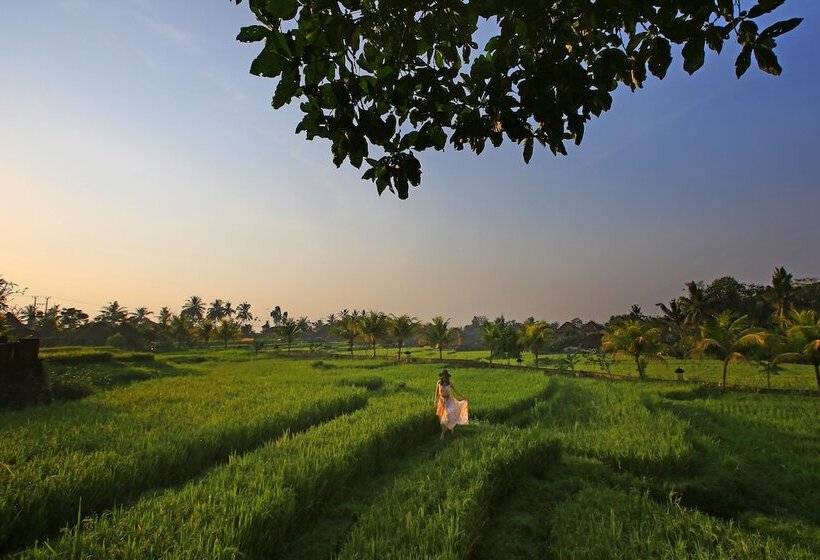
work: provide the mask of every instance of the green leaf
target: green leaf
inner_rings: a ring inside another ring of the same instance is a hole
[[[727,21],[733,17],[734,13],[734,0],[718,0],[718,8],[720,12],[724,17]]]
[[[248,43],[262,41],[267,37],[270,30],[266,27],[258,25],[252,25],[254,26],[242,27],[236,38],[239,41]]]
[[[298,0],[267,0],[265,3],[265,10],[274,17],[286,20],[292,19],[296,14],[298,7]]]
[[[737,58],[735,63],[736,71],[736,75],[739,79],[747,71],[751,64],[751,59],[752,49],[751,45],[747,45],[743,47],[743,48]]]
[[[525,139],[524,145],[523,158],[525,163],[529,163],[531,159],[533,154],[534,142],[532,136]]]
[[[441,51],[437,49],[434,53],[435,60],[436,66],[440,69],[444,68],[444,60],[443,55]]]
[[[770,12],[776,9],[783,4],[786,0],[759,0],[758,4],[754,6],[749,10],[748,17],[753,18],[759,17],[759,16]]]
[[[662,37],[658,37],[653,40],[651,54],[648,61],[648,66],[651,73],[655,76],[660,79],[664,78],[672,61],[671,48],[669,41]]]
[[[278,76],[282,72],[284,60],[280,55],[266,48],[262,51],[252,63],[250,69],[250,73],[257,76],[270,78]]]
[[[710,49],[719,54],[722,50],[724,38],[721,32],[718,28],[714,27],[709,27],[706,33],[706,42]]]
[[[705,58],[705,40],[703,35],[699,35],[687,41],[682,50],[682,54],[684,58],[684,70],[691,75],[703,66]]]
[[[280,108],[291,101],[293,97],[297,92],[299,87],[299,78],[298,67],[292,66],[283,72],[279,83],[275,91],[272,102],[272,106],[276,109]]]
[[[765,72],[773,75],[778,76],[782,73],[782,69],[778,62],[777,55],[770,49],[759,45],[754,47],[754,52],[755,58],[760,69]]]
[[[791,18],[791,19],[778,22],[766,28],[760,35],[761,38],[773,38],[786,33],[794,29],[802,23],[803,18]]]

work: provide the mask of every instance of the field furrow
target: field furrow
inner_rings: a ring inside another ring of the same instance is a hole
[[[360,388],[335,386],[285,389],[257,375],[245,379],[222,375],[208,376],[151,382],[72,403],[5,415],[0,437],[0,519],[0,551],[17,549],[50,535],[75,520],[79,511],[84,515],[100,513],[119,504],[128,503],[145,491],[179,484],[228,459],[232,454],[245,452],[283,434],[304,429],[366,405],[365,391]]]
[[[560,456],[560,445],[534,437],[532,432],[507,427],[478,425],[462,431],[449,442],[447,450],[420,468],[396,480],[361,517],[350,532],[338,557],[344,559],[403,559],[426,558],[454,559],[467,557],[496,499],[514,485],[525,473],[542,468]]]
[[[302,520],[310,518],[328,496],[355,477],[367,477],[378,471],[382,463],[401,449],[435,433],[436,426],[426,402],[414,395],[405,393],[372,400],[366,408],[331,421],[294,437],[274,442],[211,471],[204,477],[177,490],[169,490],[141,500],[129,508],[86,522],[73,534],[68,533],[54,543],[25,551],[20,558],[106,558],[138,559],[151,558],[188,559],[264,558],[275,556],[287,537]]]

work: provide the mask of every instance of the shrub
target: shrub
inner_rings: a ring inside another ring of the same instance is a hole
[[[123,349],[127,347],[127,342],[124,336],[120,333],[116,333],[106,338],[106,344],[116,348]]]

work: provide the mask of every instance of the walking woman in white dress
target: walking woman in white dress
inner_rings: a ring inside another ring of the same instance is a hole
[[[436,385],[436,393],[435,397],[436,413],[442,426],[441,439],[444,439],[445,433],[453,431],[456,425],[467,425],[469,421],[468,414],[468,403],[466,399],[456,391],[451,382],[448,370],[444,369],[439,375],[439,379]],[[461,400],[457,399],[458,396]]]

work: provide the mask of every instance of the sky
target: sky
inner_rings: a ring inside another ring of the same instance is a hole
[[[423,181],[406,202],[377,191],[348,165],[335,169],[326,143],[294,135],[299,108],[271,109],[274,82],[247,73],[259,46],[236,43],[238,28],[254,22],[248,8],[223,0],[118,0],[32,0],[3,3],[0,23],[0,275],[29,289],[20,305],[37,295],[91,312],[113,299],[127,306],[178,307],[189,295],[251,303],[259,317],[278,304],[295,316],[321,317],[342,308],[375,309],[427,318],[440,314],[462,324],[478,314],[563,321],[574,317],[603,320],[637,302],[646,310],[681,293],[684,282],[732,275],[745,282],[767,283],[775,266],[785,266],[797,277],[820,276],[818,201],[820,193],[820,57],[820,4],[814,0],[789,0],[779,12],[782,18],[803,16],[803,25],[780,40],[778,54],[785,72],[777,79],[752,68],[740,81],[734,77],[735,46],[708,55],[705,68],[689,78],[678,57],[665,81],[649,80],[643,90],[618,92],[612,111],[588,125],[583,145],[561,158],[538,150],[528,166],[510,145],[478,155],[451,150],[422,154]]]

